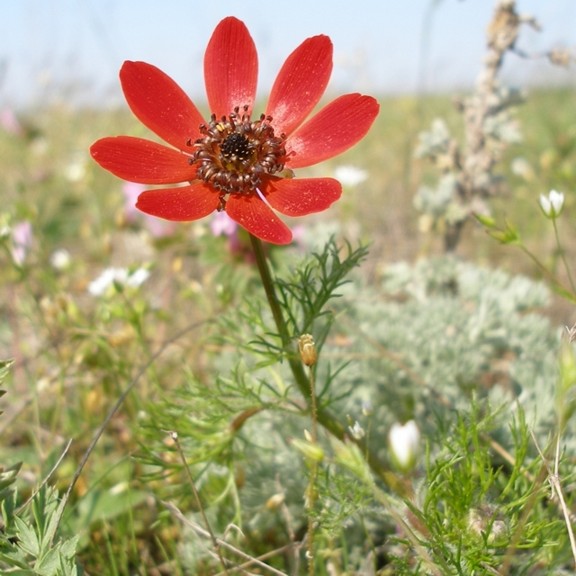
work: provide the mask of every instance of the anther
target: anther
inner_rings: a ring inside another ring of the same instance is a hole
[[[283,170],[286,158],[285,135],[276,138],[274,130],[270,123],[273,118],[262,113],[257,121],[251,121],[248,105],[242,105],[242,116],[237,105],[228,116],[223,116],[219,122],[213,113],[209,125],[200,125],[201,137],[193,143],[195,150],[190,159],[190,163],[198,165],[197,176],[224,194],[221,198],[230,193],[252,193],[262,184],[262,177],[268,174],[272,175]],[[219,204],[225,206],[225,199]],[[190,139],[188,145],[192,145]]]

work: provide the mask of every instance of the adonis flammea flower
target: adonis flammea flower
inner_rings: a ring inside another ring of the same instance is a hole
[[[136,207],[147,214],[174,221],[194,221],[217,211],[225,211],[229,217],[253,235],[270,243],[289,244],[293,234],[275,212],[292,217],[323,211],[339,198],[342,191],[341,184],[333,178],[294,178],[292,170],[310,166],[342,153],[363,138],[378,114],[379,106],[375,98],[355,93],[336,98],[307,120],[325,92],[332,70],[332,43],[328,37],[321,35],[308,38],[288,56],[273,85],[264,114],[254,114],[258,68],[258,56],[252,37],[243,22],[230,16],[218,24],[208,44],[204,58],[204,76],[208,103],[212,114],[205,120],[196,106],[171,78],[150,63],[126,61],[120,70],[120,80],[128,105],[141,122],[168,143],[170,147],[146,139],[124,136],[103,138],[91,146],[91,154],[100,165],[120,178],[141,184],[178,186],[147,190],[140,194]]]

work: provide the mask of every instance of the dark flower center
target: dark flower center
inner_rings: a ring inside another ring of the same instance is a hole
[[[227,117],[223,117],[218,121],[214,113],[208,125],[201,125],[200,130],[202,137],[193,142],[187,143],[195,148],[189,163],[198,165],[197,177],[209,184],[221,193],[222,208],[225,204],[225,197],[230,194],[253,193],[261,185],[263,175],[272,175],[282,171],[286,160],[285,135],[275,136],[270,116],[261,115],[259,120],[253,121],[247,111],[249,106],[244,106],[242,116],[238,107]]]
[[[243,134],[242,134],[236,132],[229,135],[220,146],[221,154],[229,161],[233,161],[236,159],[245,160],[251,157],[251,148],[249,139]]]

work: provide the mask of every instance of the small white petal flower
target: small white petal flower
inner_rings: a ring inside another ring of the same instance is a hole
[[[400,469],[406,472],[411,470],[414,466],[419,448],[420,440],[420,432],[415,420],[410,420],[404,424],[394,423],[389,432],[389,444],[393,460]]]
[[[148,279],[150,272],[144,268],[139,268],[131,272],[125,268],[116,268],[112,267],[106,269],[94,280],[88,285],[88,292],[94,296],[102,296],[108,292],[111,287],[115,284],[123,286],[138,287]]]
[[[141,285],[149,278],[150,274],[149,270],[142,268],[138,268],[129,274],[125,282],[126,285],[132,287],[138,287]]]
[[[69,251],[65,249],[61,248],[56,250],[51,254],[50,259],[50,263],[54,269],[61,271],[66,270],[70,265],[71,261],[71,257]]]
[[[564,194],[555,190],[551,190],[547,196],[542,194],[540,195],[539,202],[541,208],[546,217],[550,219],[554,219],[559,216],[563,208],[564,202]]]
[[[70,162],[64,169],[64,176],[68,181],[73,183],[82,181],[86,174],[86,161],[82,158],[77,158]]]
[[[88,285],[88,292],[94,296],[103,296],[113,284],[114,280],[120,276],[122,269],[114,268],[107,268],[95,279]]]
[[[349,431],[351,435],[354,439],[358,440],[362,439],[365,435],[365,431],[364,430],[358,421],[355,421],[353,426],[349,426]]]
[[[534,170],[531,165],[526,158],[518,157],[513,159],[510,166],[512,173],[518,176],[523,178],[527,181],[531,181],[535,179],[535,174]]]
[[[355,187],[363,182],[368,178],[368,174],[366,171],[351,165],[343,165],[336,168],[334,173],[335,178],[340,181],[343,186]]]

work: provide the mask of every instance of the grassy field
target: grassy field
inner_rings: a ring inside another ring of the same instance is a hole
[[[294,326],[308,326],[323,348],[316,376],[319,399],[346,423],[359,425],[391,471],[394,467],[385,439],[392,423],[415,419],[421,432],[417,461],[410,470],[395,470],[393,482],[366,481],[367,467],[351,445],[322,433],[317,443],[302,433],[312,425],[278,352],[247,238],[240,236],[240,249],[212,234],[209,220],[158,230],[127,207],[122,182],[100,169],[87,153],[91,142],[110,134],[148,135],[129,112],[54,108],[22,114],[18,131],[0,131],[0,168],[3,202],[0,213],[2,235],[0,360],[14,361],[4,375],[1,423],[2,502],[12,502],[42,543],[66,557],[57,544],[77,537],[75,558],[88,574],[224,574],[210,540],[200,535],[199,525],[252,557],[272,553],[266,560],[278,573],[307,573],[305,554],[297,547],[312,522],[317,543],[314,565],[317,574],[568,574],[574,565],[561,506],[546,491],[546,471],[529,430],[545,450],[557,430],[562,436],[561,476],[572,511],[576,436],[572,422],[574,367],[571,348],[559,345],[560,330],[575,321],[571,299],[553,294],[551,277],[570,287],[564,262],[573,267],[575,254],[576,114],[573,89],[530,91],[516,113],[523,139],[508,148],[496,171],[502,175],[501,193],[490,201],[497,223],[511,222],[520,232],[523,246],[542,262],[540,268],[518,245],[502,246],[477,223],[469,221],[455,258],[444,255],[439,234],[424,230],[413,199],[420,186],[439,177],[435,167],[414,157],[419,135],[439,116],[460,135],[460,119],[450,96],[380,98],[381,113],[368,137],[346,154],[308,170],[310,175],[331,175],[347,164],[366,172],[365,182],[345,185],[344,197],[328,211],[301,221],[301,240],[293,246],[270,250],[287,309],[294,308]],[[14,553],[15,542],[27,542],[25,529],[5,511],[5,541],[0,537],[0,566],[22,568],[18,574],[68,574],[33,565],[40,554],[33,546]],[[332,234],[337,244],[367,245],[367,254],[349,254],[350,280],[305,323],[318,287],[347,273],[346,249],[323,251]],[[538,197],[554,188],[566,194],[566,206],[557,226],[563,252],[557,248],[554,228],[538,207]],[[66,503],[56,536],[48,538],[47,521],[57,513],[52,487],[63,497],[91,441],[94,445]],[[10,466],[22,463],[10,495]],[[304,506],[314,486],[315,508]],[[274,573],[252,565],[247,573]],[[237,566],[246,560],[225,551]],[[115,281],[101,274],[117,268]],[[309,449],[320,448],[322,458],[317,461]],[[303,272],[303,262],[310,266],[312,281]]]
[[[28,113],[25,118],[26,138],[16,138],[4,133],[2,143],[6,199],[16,203],[16,217],[26,217],[32,206],[43,213],[40,223],[43,228],[58,235],[58,242],[66,241],[66,233],[77,239],[80,229],[74,227],[74,220],[66,217],[67,225],[60,223],[61,202],[71,202],[65,209],[76,208],[84,216],[76,221],[77,226],[91,216],[91,224],[111,208],[122,208],[122,195],[118,194],[119,182],[100,173],[87,154],[88,145],[104,134],[150,135],[128,112],[71,111],[63,108]],[[340,164],[350,164],[370,171],[370,177],[360,190],[348,190],[345,197],[328,216],[340,222],[359,220],[364,225],[356,234],[378,244],[383,257],[394,260],[413,256],[421,250],[422,240],[416,236],[416,215],[412,205],[415,190],[430,176],[431,169],[425,163],[413,159],[419,132],[428,128],[434,118],[442,116],[458,135],[462,130],[460,118],[453,104],[455,96],[449,97],[438,96],[382,98],[380,115],[368,137],[348,153],[313,170],[326,175]],[[508,199],[514,199],[514,211],[524,206],[531,212],[534,197],[552,185],[562,189],[573,182],[574,114],[571,105],[574,93],[569,89],[552,91],[535,91],[527,93],[526,103],[517,110],[524,141],[508,149],[505,163],[499,169],[505,178],[504,199],[496,205],[505,213]],[[525,158],[531,166],[530,181],[511,174],[510,164],[515,157]],[[84,170],[82,177],[71,183],[67,173],[80,168]],[[395,249],[384,250],[380,244],[394,244]],[[85,206],[89,198],[95,203],[91,206]],[[96,225],[106,226],[107,218]],[[533,218],[532,227],[540,222]]]

